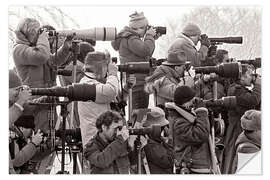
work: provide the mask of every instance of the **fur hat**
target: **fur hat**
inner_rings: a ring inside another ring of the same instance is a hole
[[[129,26],[129,27],[134,28],[143,27],[141,26],[146,26],[148,25],[148,21],[146,17],[145,17],[143,12],[140,13],[136,12],[132,14],[128,17],[130,17]]]
[[[175,50],[177,51],[170,51],[168,52],[168,56],[167,61],[166,61],[161,64],[166,65],[182,65],[186,64],[187,60],[187,57],[185,52],[183,51]]]
[[[9,88],[13,88],[21,86],[22,84],[21,80],[14,70],[9,70]]]
[[[165,117],[165,113],[161,108],[157,107],[152,107],[149,112],[148,111],[146,115],[146,119],[144,119],[142,123],[143,127],[147,127],[153,125],[157,125],[164,126],[169,124],[169,122]]]
[[[180,106],[189,101],[193,98],[195,97],[195,91],[191,88],[188,86],[181,86],[177,87],[174,93],[174,101],[177,106]]]
[[[189,23],[183,28],[182,33],[188,36],[192,36],[201,35],[201,31],[199,27],[195,24],[191,23]]]

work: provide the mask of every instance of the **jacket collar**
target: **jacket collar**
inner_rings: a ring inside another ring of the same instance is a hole
[[[194,123],[196,117],[192,112],[188,112],[187,110],[182,107],[177,106],[174,102],[167,102],[169,103],[165,103],[165,107],[167,108],[176,110],[177,112],[190,122],[193,123]]]
[[[181,37],[187,40],[192,46],[196,48],[196,47],[193,41],[188,37],[182,33],[177,37]]]

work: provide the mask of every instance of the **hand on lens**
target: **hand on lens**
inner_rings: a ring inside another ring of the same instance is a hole
[[[150,27],[146,32],[146,34],[152,35],[154,38],[156,35],[156,30],[152,27]]]
[[[129,132],[126,126],[123,126],[121,130],[117,129],[117,137],[118,135],[122,136],[122,137],[124,140],[125,142],[129,137]]]
[[[35,133],[32,137],[32,142],[36,145],[38,145],[42,142],[43,138],[43,133],[39,130],[41,129],[39,129],[36,134]]]

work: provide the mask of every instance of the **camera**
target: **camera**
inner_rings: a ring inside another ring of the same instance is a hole
[[[125,72],[129,74],[134,74],[138,73],[143,74],[149,74],[151,71],[150,63],[148,62],[129,62],[124,64],[118,65],[118,71],[123,72]]]
[[[241,37],[223,37],[221,38],[208,38],[212,45],[213,44],[220,44],[224,43],[233,44],[242,44],[243,40],[243,38]]]
[[[115,40],[117,32],[116,28],[114,27],[96,27],[94,28],[82,30],[61,30],[57,31],[55,30],[45,30],[47,31],[49,36],[53,36],[64,37],[75,35],[75,38],[80,39],[87,40],[91,39],[93,41],[99,40],[100,41],[108,41]],[[44,30],[43,28],[39,30],[39,33],[42,33],[45,29]]]
[[[256,59],[242,60],[236,60],[242,64],[246,64],[253,65],[255,69],[260,68],[261,68],[261,58],[254,58]]]
[[[137,128],[130,128],[128,129],[129,133],[129,135],[148,135],[152,137],[158,137],[156,138],[160,137],[162,129],[162,126],[158,125],[153,125],[149,127]],[[122,128],[122,126],[117,128],[119,128],[120,131]]]
[[[148,29],[152,27],[152,28],[156,30],[156,34],[160,34],[161,36],[165,34],[166,34],[166,27],[160,26],[150,26],[149,24]]]
[[[237,103],[236,98],[235,96],[225,96],[227,97],[223,97],[219,99],[213,100],[214,99],[208,100],[195,99],[195,104],[198,105],[198,104],[202,104],[208,108],[214,108],[218,107],[228,109],[232,109],[237,107]]]
[[[241,64],[236,62],[237,63],[226,63],[215,66],[211,66],[197,67],[194,68],[195,72],[195,73],[199,73],[206,74],[215,73],[222,77],[231,78],[240,78],[242,73],[242,68]]]
[[[90,100],[95,101],[96,95],[96,89],[95,85],[91,85],[84,83],[83,84],[77,83],[72,84],[74,85],[69,85],[64,87],[60,87],[58,86],[50,88],[33,88],[30,90],[32,95],[49,96],[63,97],[67,97],[70,101],[86,101]]]

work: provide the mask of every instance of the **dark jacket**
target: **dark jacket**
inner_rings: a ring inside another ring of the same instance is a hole
[[[161,139],[154,139],[156,140],[149,138],[147,144],[144,148],[150,171],[151,174],[172,174],[173,172],[173,149],[165,142]]]
[[[99,135],[98,133],[96,136],[87,143],[84,149],[84,154],[85,158],[89,161],[91,168],[91,173],[94,174],[128,174],[129,170],[130,164],[128,156],[128,146],[127,142],[124,141],[123,138],[118,136],[115,140],[111,143],[110,144],[103,141]]]
[[[224,142],[225,147],[224,152],[222,166],[222,173],[227,174],[232,174],[236,172],[237,166],[237,160],[235,143],[238,137],[242,131],[241,122],[240,120],[242,115],[248,110],[250,109],[254,109],[260,104],[261,98],[261,89],[260,84],[257,83],[256,82],[252,91],[243,86],[238,83],[234,83],[232,84],[231,84],[228,90],[228,96],[236,96],[237,106],[237,107],[233,109],[228,111],[228,120],[229,124],[226,130],[226,132]]]
[[[208,110],[205,108],[199,108],[195,110],[196,114],[192,114],[195,116],[195,120],[193,123],[183,117],[180,113],[175,110],[169,110],[169,118],[170,124],[172,121],[172,133],[174,148],[174,153],[176,161],[183,161],[190,164],[190,168],[194,170],[203,169],[210,172],[211,160],[210,153],[208,144],[208,140],[210,131],[210,126],[208,116]]]

